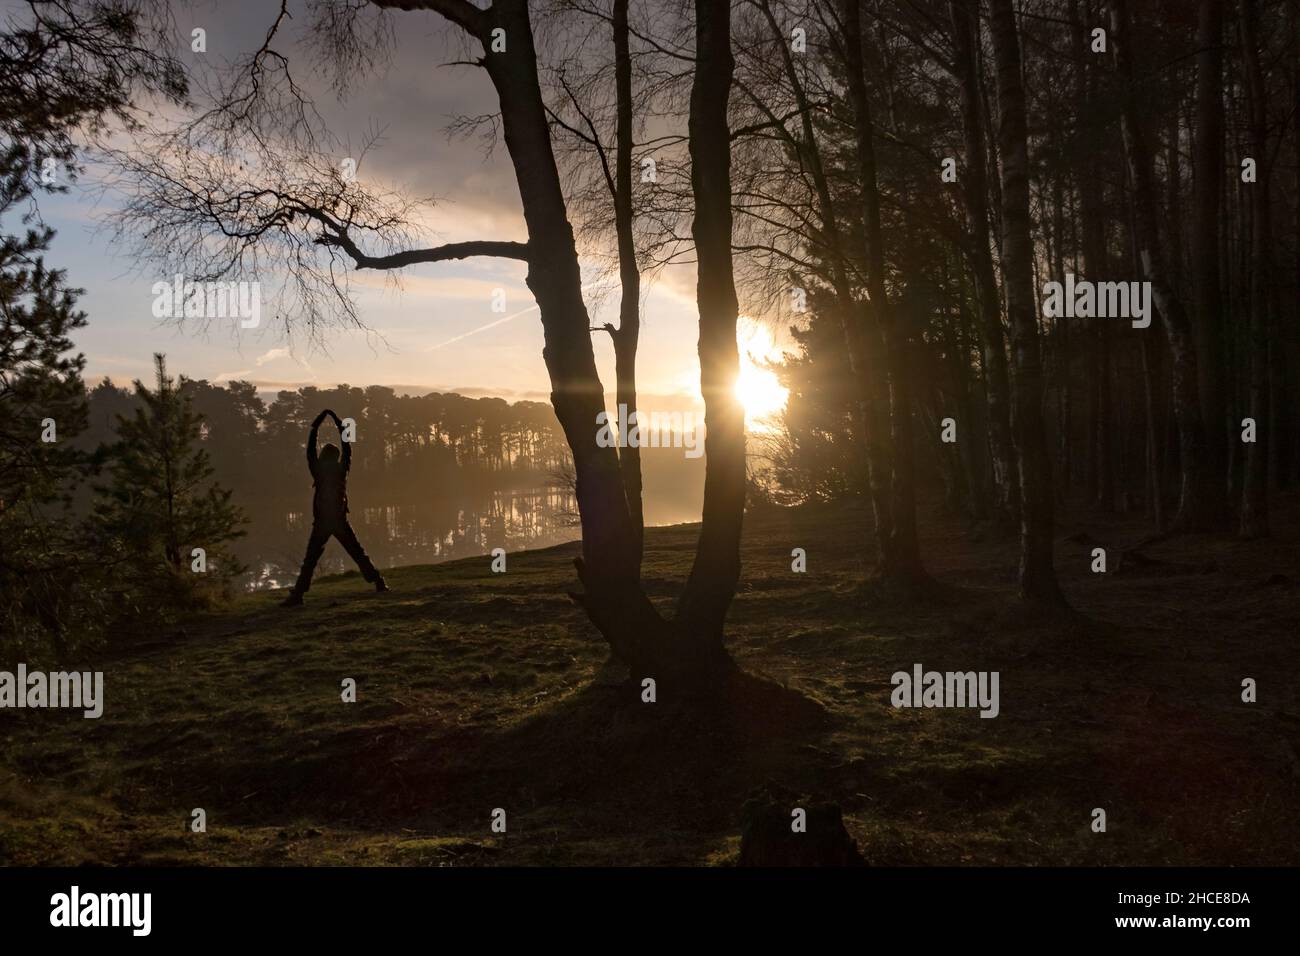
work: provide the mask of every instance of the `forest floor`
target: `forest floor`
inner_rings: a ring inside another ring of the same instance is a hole
[[[737,858],[745,798],[770,784],[807,799],[835,802],[869,864],[1300,864],[1300,497],[1276,502],[1273,539],[1249,544],[1225,535],[1183,536],[1142,549],[1147,562],[1120,554],[1146,535],[1144,519],[1077,512],[1061,518],[1056,561],[1077,618],[1028,614],[1015,599],[1016,540],[950,519],[922,523],[923,551],[940,588],[918,600],[884,596],[866,573],[870,516],[859,508],[825,507],[758,513],[746,517],[743,579],[728,622],[728,645],[740,665],[822,705],[817,709],[725,701],[706,714],[640,702],[640,686],[606,665],[605,646],[564,593],[575,586],[575,544],[509,555],[506,574],[490,574],[488,557],[386,571],[393,592],[377,596],[354,573],[318,581],[301,610],[277,607],[282,591],[243,598],[226,611],[136,640],[80,668],[105,671],[104,717],[84,720],[79,711],[8,710],[0,714],[0,862],[11,864],[727,865]],[[1000,715],[982,720],[975,709],[893,709],[890,675],[920,662],[926,669],[1000,672]],[[645,567],[648,594],[668,608],[691,563],[697,527],[650,529]],[[1107,547],[1108,573],[1089,571],[1095,546]],[[790,571],[793,547],[807,549],[807,573]],[[341,703],[341,680],[356,679],[358,702]],[[206,810],[207,832],[188,831],[194,807]],[[1241,701],[1244,677],[1258,681],[1258,703]],[[507,833],[492,834],[489,815],[507,809]],[[1092,833],[1092,810],[1106,810],[1107,832]]]

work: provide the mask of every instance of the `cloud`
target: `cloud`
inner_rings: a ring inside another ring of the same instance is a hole
[[[431,389],[424,389],[425,393],[429,392],[452,393],[470,398],[489,397],[501,398],[513,402],[523,400],[549,402],[551,393],[543,390],[518,390],[506,388],[487,388],[476,386],[439,386]]]
[[[294,345],[288,336],[225,341],[217,337],[176,335],[176,368],[218,383],[249,379],[265,390],[344,381],[360,384],[417,383],[398,387],[545,400],[548,396],[542,330],[525,281],[525,263],[478,256],[453,262],[422,264],[393,273],[350,270],[346,276],[368,329],[331,329],[325,347]],[[411,242],[420,246],[467,239],[527,239],[514,167],[502,143],[489,153],[482,138],[446,135],[457,116],[491,116],[501,109],[489,78],[478,68],[449,64],[473,58],[463,34],[434,13],[386,13],[397,33],[397,43],[376,71],[356,77],[345,102],[336,97],[325,65],[299,41],[307,24],[299,19],[278,39],[338,140],[340,154],[358,156],[363,182],[412,198],[427,197],[435,202],[413,216]],[[55,237],[56,249],[95,307],[90,326],[77,337],[90,362],[88,371],[148,375],[148,355],[157,348],[158,329],[138,303],[147,300],[144,279],[124,280],[133,263],[128,249],[112,243],[103,232],[86,241],[80,215],[90,194],[79,194],[51,204],[52,226],[66,228],[66,237]],[[687,261],[645,277],[639,376],[644,395],[662,391],[658,404],[698,402],[697,323],[694,265]],[[200,0],[197,7],[209,14],[209,47],[236,55],[260,48],[276,10],[254,0]],[[617,271],[609,272],[611,250],[598,247],[581,262],[592,325],[618,321]],[[603,383],[613,388],[613,354],[608,336],[599,334],[595,346]],[[505,313],[491,312],[494,290],[506,290]],[[112,191],[102,197],[108,214],[123,199]],[[359,149],[377,131],[383,135],[364,157]]]
[[[281,358],[292,357],[289,347],[277,347],[269,350],[256,358],[255,363],[256,367],[261,367],[270,362]]]
[[[255,367],[260,368],[272,362],[286,358],[290,359],[306,371],[310,377],[310,381],[314,381],[316,377],[315,371],[307,361],[293,354],[290,348],[282,346],[270,349],[255,359]]]

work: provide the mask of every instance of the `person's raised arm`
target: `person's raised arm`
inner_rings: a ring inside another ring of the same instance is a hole
[[[317,462],[317,438],[319,428],[326,416],[332,413],[327,409],[318,414],[312,423],[306,448],[307,459],[310,471],[315,475]]]
[[[343,423],[336,414],[331,411],[330,414],[339,432],[341,449],[341,462],[343,471],[345,474],[349,471],[352,451],[351,446],[351,442],[346,440],[343,433]]]

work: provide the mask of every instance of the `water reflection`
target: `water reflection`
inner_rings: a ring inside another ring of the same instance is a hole
[[[427,503],[364,507],[354,502],[350,517],[355,532],[379,569],[416,564],[428,564],[487,553],[500,546],[508,551],[549,546],[580,538],[576,503],[568,487],[545,487],[537,489],[493,492],[476,499],[432,499]],[[304,554],[311,525],[310,511],[254,513],[246,537],[236,543],[235,552],[250,570],[238,583],[247,590],[287,587],[293,583]],[[331,539],[315,573],[317,578],[356,569],[336,540]]]

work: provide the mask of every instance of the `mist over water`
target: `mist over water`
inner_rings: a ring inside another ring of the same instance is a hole
[[[280,392],[268,403],[250,383],[182,380],[181,389],[204,419],[199,439],[213,475],[248,521],[228,548],[247,570],[235,582],[244,591],[292,586],[303,560],[310,534],[313,485],[304,455],[312,419],[320,408],[338,409],[357,424],[347,488],[350,524],[378,569],[435,563],[487,554],[499,547],[509,552],[550,546],[581,538],[569,452],[549,404],[444,394],[400,395],[385,387],[304,387]],[[664,447],[641,449],[646,524],[652,526],[700,520],[705,463],[669,440]],[[78,441],[87,451],[116,439],[116,417],[135,414],[136,398],[108,381],[89,390],[89,426]],[[329,540],[315,577],[357,570],[337,541]],[[317,445],[341,440],[331,424],[321,428]],[[80,507],[90,506],[87,487]]]

